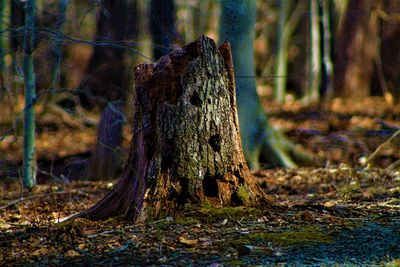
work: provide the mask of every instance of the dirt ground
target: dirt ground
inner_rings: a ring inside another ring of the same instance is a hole
[[[369,98],[362,102],[348,103],[337,101],[320,106],[304,106],[297,102],[282,106],[266,102],[266,110],[270,115],[271,123],[282,130],[292,139],[314,153],[324,162],[324,166],[292,169],[267,169],[254,172],[254,176],[276,204],[275,208],[263,209],[236,207],[232,208],[188,207],[155,221],[136,225],[119,217],[97,223],[82,219],[64,223],[56,223],[59,219],[85,209],[101,198],[113,185],[114,181],[85,181],[83,176],[95,139],[95,130],[92,126],[74,127],[63,124],[53,127],[39,121],[38,147],[39,169],[39,185],[31,192],[22,191],[19,175],[21,138],[10,135],[0,142],[0,261],[2,266],[54,265],[61,266],[115,266],[138,265],[186,266],[295,265],[326,266],[339,265],[358,266],[375,265],[400,266],[400,173],[396,163],[399,158],[399,137],[386,142],[400,127],[400,110],[389,105],[381,98]],[[129,125],[125,127],[124,147],[128,147],[130,136]],[[1,134],[10,125],[0,125]]]

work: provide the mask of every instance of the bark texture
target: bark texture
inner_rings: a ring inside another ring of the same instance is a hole
[[[92,219],[100,219],[124,213],[131,219],[154,217],[186,204],[199,204],[205,201],[219,205],[253,205],[263,201],[267,202],[265,195],[255,182],[245,162],[240,141],[239,125],[236,107],[234,74],[229,45],[225,43],[218,48],[213,40],[205,37],[200,37],[197,41],[174,51],[156,63],[139,65],[135,70],[136,84],[134,99],[133,135],[128,162],[115,188],[98,203],[80,216],[86,216]]]

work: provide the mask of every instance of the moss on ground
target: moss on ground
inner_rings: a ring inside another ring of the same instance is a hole
[[[200,222],[199,219],[193,217],[187,216],[189,217],[179,217],[175,219],[175,223],[177,224],[184,225],[194,225],[199,223]]]
[[[217,219],[223,219],[227,218],[240,219],[244,217],[246,218],[249,217],[258,217],[263,215],[263,214],[262,210],[256,208],[240,206],[238,207],[208,207],[204,206],[200,209],[200,213],[207,216],[216,218]]]
[[[237,191],[237,195],[243,202],[244,203],[249,203],[250,201],[250,197],[249,192],[246,186],[240,186]]]
[[[267,232],[255,233],[245,236],[237,241],[238,244],[242,244],[247,243],[250,241],[261,241],[271,242],[275,245],[284,246],[288,246],[305,244],[322,243],[330,243],[332,240],[332,236],[322,231],[316,227],[305,227],[294,231],[280,232]]]

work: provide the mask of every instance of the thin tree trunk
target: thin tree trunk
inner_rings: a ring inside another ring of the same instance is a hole
[[[5,83],[4,85],[5,79],[5,62],[4,58],[6,53],[4,39],[4,35],[3,31],[5,28],[5,23],[6,19],[5,18],[5,14],[6,0],[0,0],[0,98],[5,92]]]
[[[322,43],[321,47],[322,53],[322,68],[323,66],[322,75],[322,84],[321,93],[324,97],[329,99],[333,94],[333,68],[334,68],[331,56],[332,52],[332,44],[331,19],[331,15],[330,8],[331,10],[332,0],[319,0],[322,12]]]
[[[54,36],[53,39],[52,53],[53,55],[53,66],[51,72],[51,85],[50,87],[54,89],[59,87],[60,73],[60,69],[63,58],[63,52],[62,48],[63,44],[63,38],[62,36],[63,28],[66,18],[66,13],[68,5],[69,0],[59,0],[58,5],[58,16],[57,21],[53,30],[59,34],[59,36]]]
[[[276,78],[274,88],[274,92],[275,100],[280,103],[284,102],[286,94],[286,82],[288,59],[288,51],[289,37],[285,31],[285,27],[287,22],[288,13],[290,9],[291,0],[279,0],[279,17],[277,35],[278,33],[277,57],[275,74]]]
[[[309,78],[310,83],[308,93],[305,97],[306,102],[315,102],[319,100],[320,95],[319,95],[321,83],[321,38],[320,40],[321,35],[320,32],[318,0],[311,0],[310,11],[310,34],[311,42],[310,61],[311,65],[310,70],[310,80]]]
[[[303,3],[298,3],[293,11],[289,17],[289,13],[291,4],[291,0],[280,0],[280,13],[277,33],[278,35],[277,55],[277,59],[275,71],[276,81],[274,85],[274,92],[275,98],[279,103],[283,103],[285,101],[287,81],[288,55],[289,46],[293,33],[297,26],[301,18],[304,14],[305,6]]]
[[[29,189],[33,188],[36,184],[36,166],[35,143],[35,120],[34,103],[36,95],[35,90],[35,77],[32,53],[33,52],[35,33],[35,0],[27,0],[25,8],[25,28],[23,68],[24,75],[25,91],[24,125],[24,142],[23,165],[23,182],[25,187]]]
[[[100,219],[124,213],[133,220],[151,218],[171,211],[186,204],[200,204],[204,202],[219,205],[255,205],[261,202],[268,203],[264,194],[254,180],[246,164],[241,148],[238,119],[236,111],[235,84],[232,61],[228,44],[224,44],[218,49],[212,39],[201,37],[197,41],[173,52],[156,63],[139,65],[135,70],[136,80],[134,100],[133,134],[128,162],[115,188],[98,203],[87,211],[77,216],[85,216],[91,219]]]

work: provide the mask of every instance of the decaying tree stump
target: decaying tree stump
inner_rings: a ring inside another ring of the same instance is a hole
[[[134,99],[133,134],[128,162],[115,188],[99,202],[87,211],[78,216],[99,219],[124,213],[132,220],[150,218],[165,213],[184,204],[200,204],[205,201],[217,205],[255,205],[268,202],[266,197],[253,179],[243,156],[240,139],[238,119],[236,107],[234,75],[230,47],[226,42],[218,48],[212,38],[200,37],[197,41],[174,51],[153,64],[142,64],[135,68],[136,86]]]

